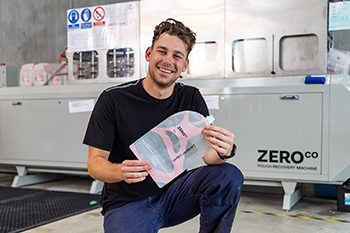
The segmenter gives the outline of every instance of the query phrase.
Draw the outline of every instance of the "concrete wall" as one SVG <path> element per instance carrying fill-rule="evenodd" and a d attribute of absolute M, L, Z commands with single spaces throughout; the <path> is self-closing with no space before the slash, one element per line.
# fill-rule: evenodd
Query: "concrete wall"
<path fill-rule="evenodd" d="M 1 22 L 0 27 L 0 63 L 6 63 L 6 65 L 21 67 L 24 63 L 35 63 L 46 62 L 53 63 L 58 62 L 60 55 L 64 51 L 67 44 L 67 10 L 73 8 L 77 8 L 125 2 L 128 1 L 108 0 L 17 0 L 0 0 L 0 18 Z"/>

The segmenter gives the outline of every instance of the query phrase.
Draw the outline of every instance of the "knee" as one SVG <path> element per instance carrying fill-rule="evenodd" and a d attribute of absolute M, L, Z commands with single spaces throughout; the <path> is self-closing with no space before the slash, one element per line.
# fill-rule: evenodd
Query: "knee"
<path fill-rule="evenodd" d="M 215 190 L 219 187 L 228 190 L 240 190 L 244 182 L 244 178 L 242 173 L 235 165 L 228 163 L 224 163 L 219 165 L 205 166 L 201 167 L 196 171 L 200 171 L 196 177 L 198 180 L 202 180 L 202 182 L 206 183 L 206 187 L 210 188 L 211 190 Z"/>
<path fill-rule="evenodd" d="M 226 179 L 230 182 L 234 183 L 237 187 L 241 187 L 242 186 L 244 181 L 244 177 L 242 173 L 239 168 L 238 169 L 235 165 L 228 163 L 224 163 L 218 166 L 220 166 L 220 173 L 222 174 L 222 178 L 225 179 Z"/>
<path fill-rule="evenodd" d="M 212 174 L 214 177 L 210 185 L 213 189 L 212 190 L 212 197 L 217 197 L 206 203 L 208 204 L 212 204 L 220 206 L 221 205 L 231 205 L 236 203 L 239 201 L 243 184 L 244 178 L 242 173 L 236 166 L 229 163 L 223 163 L 223 164 L 215 166 L 214 170 Z"/>

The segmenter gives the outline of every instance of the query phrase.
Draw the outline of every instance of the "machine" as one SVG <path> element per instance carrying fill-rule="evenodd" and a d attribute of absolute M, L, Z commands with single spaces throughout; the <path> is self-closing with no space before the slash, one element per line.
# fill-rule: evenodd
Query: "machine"
<path fill-rule="evenodd" d="M 73 85 L 37 87 L 28 89 L 14 88 L 0 91 L 0 164 L 16 165 L 19 175 L 13 185 L 18 186 L 36 181 L 25 181 L 26 171 L 57 173 L 77 172 L 86 174 L 87 148 L 81 144 L 91 109 L 91 102 L 95 101 L 101 91 L 110 85 L 144 77 L 147 71 L 147 64 L 142 56 L 151 42 L 154 26 L 169 17 L 181 20 L 197 33 L 197 43 L 190 55 L 190 65 L 179 81 L 199 87 L 207 102 L 211 114 L 216 118 L 215 124 L 226 128 L 235 133 L 235 141 L 238 146 L 237 155 L 229 161 L 241 169 L 245 177 L 245 184 L 270 185 L 282 186 L 285 191 L 283 209 L 288 210 L 304 195 L 304 183 L 343 184 L 350 176 L 349 144 L 350 132 L 350 109 L 344 105 L 350 98 L 350 78 L 348 74 L 327 74 L 327 52 L 331 44 L 328 37 L 327 23 L 328 1 L 321 0 L 294 1 L 284 0 L 240 1 L 236 0 L 198 1 L 142 0 L 94 7 L 68 10 L 68 48 L 67 52 L 69 81 Z M 95 181 L 90 192 L 99 192 L 101 182 Z M 75 15 L 81 16 L 79 21 Z"/>

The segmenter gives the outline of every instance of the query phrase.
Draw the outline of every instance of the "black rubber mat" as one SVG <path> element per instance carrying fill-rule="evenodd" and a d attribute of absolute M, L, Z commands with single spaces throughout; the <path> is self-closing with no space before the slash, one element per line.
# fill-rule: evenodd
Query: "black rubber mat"
<path fill-rule="evenodd" d="M 69 192 L 51 191 L 46 190 L 0 187 L 0 233 L 19 232 L 52 222 L 90 210 L 100 207 L 99 200 L 101 195 Z"/>

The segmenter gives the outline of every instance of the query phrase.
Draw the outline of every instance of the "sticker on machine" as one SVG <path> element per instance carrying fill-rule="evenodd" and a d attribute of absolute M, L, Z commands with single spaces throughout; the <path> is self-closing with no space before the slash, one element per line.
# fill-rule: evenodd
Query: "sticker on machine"
<path fill-rule="evenodd" d="M 350 193 L 345 193 L 344 195 L 344 199 L 345 203 L 343 204 L 350 206 Z"/>
<path fill-rule="evenodd" d="M 204 95 L 203 97 L 207 105 L 208 109 L 219 109 L 219 96 L 217 95 Z"/>
<path fill-rule="evenodd" d="M 69 102 L 69 113 L 89 112 L 93 112 L 92 111 L 94 107 L 94 100 L 92 99 L 89 100 L 75 101 L 73 101 Z"/>

